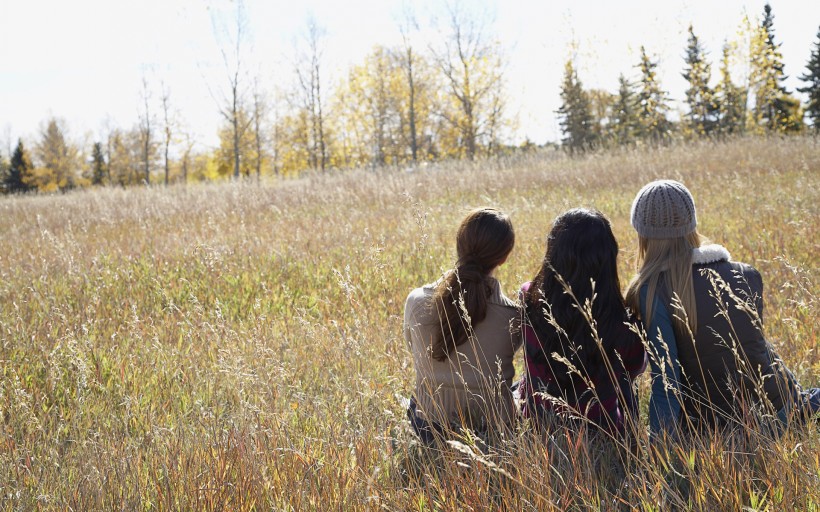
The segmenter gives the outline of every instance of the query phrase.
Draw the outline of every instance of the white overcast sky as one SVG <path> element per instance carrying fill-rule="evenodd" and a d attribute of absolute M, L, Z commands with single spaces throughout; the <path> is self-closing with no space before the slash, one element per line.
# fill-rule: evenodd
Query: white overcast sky
<path fill-rule="evenodd" d="M 226 79 L 213 21 L 229 23 L 233 4 L 227 0 L 0 0 L 0 152 L 5 154 L 10 141 L 35 139 L 42 123 L 52 115 L 65 120 L 71 135 L 76 141 L 99 138 L 107 125 L 129 128 L 137 121 L 143 73 L 147 77 L 156 103 L 161 81 L 170 89 L 172 107 L 203 144 L 214 144 L 219 117 L 214 97 Z M 716 77 L 723 40 L 734 39 L 744 14 L 759 20 L 765 0 L 687 0 L 681 1 L 603 0 L 461 0 L 465 9 L 491 13 L 492 29 L 506 52 L 506 79 L 510 113 L 518 119 L 517 142 L 526 137 L 539 143 L 560 138 L 554 112 L 559 106 L 559 89 L 564 63 L 576 42 L 576 60 L 583 85 L 616 92 L 619 73 L 635 77 L 640 45 L 660 61 L 659 79 L 679 105 L 686 85 L 680 75 L 689 24 L 693 24 L 713 63 L 713 81 Z M 443 2 L 428 0 L 245 0 L 250 35 L 246 61 L 263 79 L 262 86 L 271 90 L 289 85 L 293 74 L 294 41 L 303 31 L 310 13 L 326 31 L 324 68 L 331 82 L 340 78 L 352 64 L 359 63 L 375 44 L 393 45 L 399 41 L 398 21 L 405 6 L 410 4 L 422 27 L 430 27 L 430 19 L 443 14 Z M 776 38 L 781 43 L 790 90 L 798 86 L 797 76 L 803 73 L 820 25 L 820 0 L 772 0 Z M 420 38 L 434 39 L 436 31 L 426 28 Z"/>

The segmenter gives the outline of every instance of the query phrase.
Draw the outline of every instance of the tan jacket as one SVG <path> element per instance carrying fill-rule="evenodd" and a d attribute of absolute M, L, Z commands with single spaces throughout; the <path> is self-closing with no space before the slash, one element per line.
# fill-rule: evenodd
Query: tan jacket
<path fill-rule="evenodd" d="M 514 355 L 521 345 L 519 308 L 504 295 L 497 280 L 489 277 L 492 290 L 485 319 L 473 327 L 474 337 L 461 345 L 444 361 L 437 361 L 431 357 L 429 349 L 435 334 L 440 330 L 439 318 L 431 301 L 435 285 L 431 284 L 413 290 L 406 299 L 404 321 L 404 336 L 412 353 L 416 372 L 415 395 L 418 414 L 423 418 L 444 425 L 451 423 L 482 429 L 495 422 L 510 423 L 515 410 L 510 386 L 516 373 L 513 364 Z"/>

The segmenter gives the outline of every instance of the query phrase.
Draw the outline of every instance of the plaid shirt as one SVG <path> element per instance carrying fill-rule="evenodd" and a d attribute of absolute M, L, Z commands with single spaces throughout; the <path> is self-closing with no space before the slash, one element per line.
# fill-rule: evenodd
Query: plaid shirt
<path fill-rule="evenodd" d="M 525 360 L 525 371 L 518 389 L 522 404 L 522 412 L 525 417 L 535 417 L 550 412 L 560 415 L 580 416 L 611 432 L 623 432 L 627 413 L 637 416 L 637 401 L 632 384 L 637 376 L 645 370 L 647 363 L 646 351 L 639 336 L 623 322 L 614 333 L 598 333 L 604 342 L 619 339 L 626 340 L 617 344 L 616 352 L 620 359 L 611 361 L 611 372 L 604 368 L 586 370 L 583 375 L 571 374 L 571 389 L 560 389 L 554 371 L 554 365 L 566 372 L 566 367 L 547 354 L 529 322 L 523 322 L 523 340 Z M 527 292 L 530 282 L 522 285 L 522 293 Z"/>

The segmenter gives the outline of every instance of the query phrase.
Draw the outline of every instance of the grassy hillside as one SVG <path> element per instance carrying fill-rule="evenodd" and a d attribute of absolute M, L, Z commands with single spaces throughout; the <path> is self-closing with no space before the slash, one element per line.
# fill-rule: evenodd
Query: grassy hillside
<path fill-rule="evenodd" d="M 427 510 L 645 508 L 816 510 L 820 505 L 820 434 L 791 431 L 778 440 L 755 437 L 737 446 L 732 439 L 701 439 L 696 450 L 684 444 L 651 455 L 644 449 L 624 467 L 613 454 L 580 438 L 558 438 L 548 445 L 536 434 L 524 432 L 483 458 L 447 451 L 438 461 L 442 471 L 417 472 L 422 455 L 410 441 L 400 400 L 410 392 L 414 369 L 400 332 L 404 298 L 411 288 L 434 279 L 453 262 L 455 228 L 468 207 L 494 205 L 512 214 L 518 245 L 498 276 L 508 295 L 537 271 L 552 218 L 571 206 L 594 206 L 611 218 L 621 249 L 620 267 L 623 284 L 633 275 L 636 238 L 627 218 L 634 194 L 649 180 L 664 177 L 684 181 L 696 198 L 701 232 L 762 272 L 766 288 L 766 329 L 778 351 L 804 384 L 820 385 L 820 138 L 756 140 L 601 154 L 572 160 L 551 153 L 506 160 L 430 167 L 410 172 L 362 172 L 259 185 L 254 183 L 124 190 L 114 189 L 44 197 L 0 198 L 0 509 L 147 510 Z"/>

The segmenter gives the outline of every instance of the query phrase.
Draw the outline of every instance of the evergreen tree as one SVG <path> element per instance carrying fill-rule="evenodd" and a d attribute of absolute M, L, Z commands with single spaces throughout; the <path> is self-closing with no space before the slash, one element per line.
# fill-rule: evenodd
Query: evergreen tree
<path fill-rule="evenodd" d="M 685 128 L 697 136 L 709 135 L 714 129 L 716 125 L 717 109 L 713 90 L 708 86 L 711 78 L 711 66 L 705 59 L 705 53 L 697 37 L 694 33 L 692 25 L 688 28 L 689 36 L 685 59 L 687 66 L 682 75 L 690 84 L 686 92 L 686 101 L 689 107 L 689 111 L 686 115 L 686 121 Z"/>
<path fill-rule="evenodd" d="M 0 190 L 6 192 L 5 188 L 5 184 L 8 176 L 7 174 L 9 171 L 9 165 L 4 156 L 0 152 Z"/>
<path fill-rule="evenodd" d="M 561 106 L 557 111 L 560 118 L 560 124 L 564 137 L 561 142 L 573 152 L 587 149 L 593 142 L 594 138 L 593 122 L 590 110 L 590 103 L 571 61 L 569 59 L 565 65 L 565 72 L 560 95 L 562 102 Z"/>
<path fill-rule="evenodd" d="M 102 144 L 98 142 L 93 144 L 92 155 L 92 185 L 102 185 L 108 173 L 103 151 Z"/>
<path fill-rule="evenodd" d="M 636 116 L 636 99 L 632 84 L 621 74 L 619 77 L 619 91 L 613 109 L 612 133 L 618 144 L 627 144 L 634 140 L 637 123 Z"/>
<path fill-rule="evenodd" d="M 752 38 L 750 51 L 751 63 L 751 81 L 755 102 L 752 123 L 757 130 L 784 132 L 800 131 L 802 124 L 802 113 L 799 102 L 790 95 L 783 84 L 786 78 L 780 44 L 775 42 L 772 10 L 768 2 L 764 7 L 764 17 L 760 26 Z"/>
<path fill-rule="evenodd" d="M 820 28 L 817 35 L 817 40 L 814 45 L 807 67 L 807 72 L 800 76 L 799 79 L 807 84 L 806 86 L 797 88 L 797 90 L 808 95 L 808 100 L 806 104 L 805 113 L 812 121 L 812 125 L 816 133 L 820 131 Z"/>
<path fill-rule="evenodd" d="M 65 129 L 62 122 L 52 117 L 42 131 L 40 140 L 35 147 L 35 155 L 40 166 L 34 174 L 32 184 L 42 191 L 66 190 L 76 186 L 76 172 L 79 165 L 78 150 L 66 140 Z"/>
<path fill-rule="evenodd" d="M 591 127 L 594 141 L 597 145 L 608 145 L 612 139 L 613 112 L 617 96 L 607 91 L 600 89 L 588 89 L 585 93 L 589 101 L 592 123 Z"/>
<path fill-rule="evenodd" d="M 735 85 L 732 81 L 730 70 L 730 60 L 731 48 L 727 43 L 723 48 L 723 55 L 720 68 L 720 80 L 715 89 L 715 97 L 717 108 L 717 131 L 722 136 L 743 133 L 747 93 L 742 87 Z"/>
<path fill-rule="evenodd" d="M 7 193 L 16 193 L 28 191 L 32 189 L 29 182 L 33 168 L 29 154 L 23 144 L 22 140 L 18 140 L 18 144 L 12 156 L 8 171 L 5 176 L 4 187 Z"/>
<path fill-rule="evenodd" d="M 670 110 L 667 101 L 667 92 L 661 88 L 656 75 L 657 62 L 652 62 L 649 58 L 643 46 L 641 46 L 641 61 L 638 67 L 641 72 L 640 86 L 637 95 L 637 109 L 636 113 L 637 125 L 637 133 L 640 138 L 657 142 L 666 139 L 669 135 L 671 125 L 665 114 Z"/>
<path fill-rule="evenodd" d="M 107 138 L 107 148 L 106 152 L 107 160 L 107 182 L 125 187 L 143 183 L 144 177 L 142 164 L 143 148 L 141 134 L 137 127 L 126 131 L 118 129 L 111 130 Z"/>

